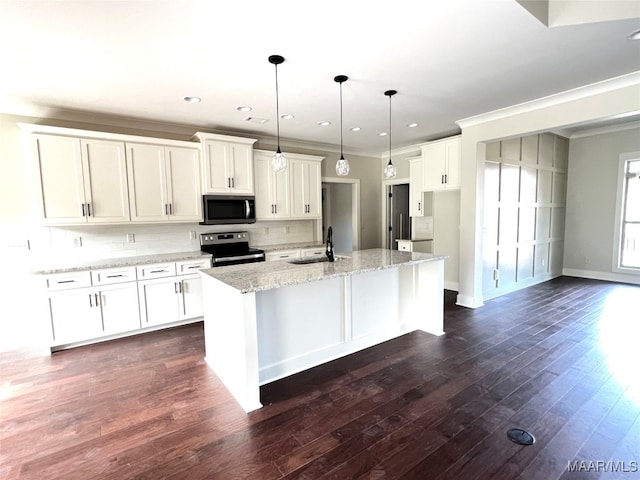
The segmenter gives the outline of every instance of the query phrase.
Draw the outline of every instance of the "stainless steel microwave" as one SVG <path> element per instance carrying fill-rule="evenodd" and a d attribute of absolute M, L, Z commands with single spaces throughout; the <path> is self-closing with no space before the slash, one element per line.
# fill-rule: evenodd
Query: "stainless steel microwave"
<path fill-rule="evenodd" d="M 203 220 L 200 224 L 207 225 L 242 224 L 255 223 L 255 196 L 210 195 L 203 195 L 202 201 L 203 205 Z"/>

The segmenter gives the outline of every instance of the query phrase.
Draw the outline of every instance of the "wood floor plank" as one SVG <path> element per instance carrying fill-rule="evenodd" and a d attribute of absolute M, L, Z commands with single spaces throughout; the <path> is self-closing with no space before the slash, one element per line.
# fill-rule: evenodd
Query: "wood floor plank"
<path fill-rule="evenodd" d="M 475 311 L 455 305 L 455 293 L 445 292 L 445 335 L 438 337 L 417 331 L 260 388 L 264 408 L 246 415 L 204 361 L 203 326 L 195 324 L 51 354 L 33 349 L 0 353 L 0 477 L 8 479 L 219 479 L 246 478 L 254 480 L 289 479 L 503 479 L 634 478 L 637 472 L 568 472 L 569 462 L 602 461 L 629 467 L 640 460 L 640 378 L 622 370 L 624 365 L 638 364 L 638 350 L 624 332 L 638 318 L 635 307 L 640 287 L 590 280 L 562 277 L 488 301 Z M 538 442 L 532 447 L 517 446 L 506 438 L 506 428 L 517 425 L 532 430 Z"/>

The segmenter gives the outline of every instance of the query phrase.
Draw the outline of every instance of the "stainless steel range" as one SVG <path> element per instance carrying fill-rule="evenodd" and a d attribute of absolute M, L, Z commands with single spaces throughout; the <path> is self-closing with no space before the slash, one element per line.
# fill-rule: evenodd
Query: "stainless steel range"
<path fill-rule="evenodd" d="M 249 235 L 248 231 L 241 231 L 237 232 L 207 233 L 200 235 L 200 239 L 201 251 L 212 254 L 212 266 L 216 267 L 230 265 L 265 261 L 265 254 L 263 250 L 250 248 L 248 243 Z"/>

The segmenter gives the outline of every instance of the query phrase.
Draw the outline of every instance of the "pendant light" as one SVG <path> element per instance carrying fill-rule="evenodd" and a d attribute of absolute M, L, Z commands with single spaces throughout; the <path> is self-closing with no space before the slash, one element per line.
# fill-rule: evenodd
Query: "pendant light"
<path fill-rule="evenodd" d="M 396 167 L 392 164 L 391 155 L 391 97 L 398 92 L 395 90 L 388 90 L 383 93 L 389 97 L 389 157 L 389 161 L 384 170 L 384 174 L 385 178 L 390 179 L 396 177 Z"/>
<path fill-rule="evenodd" d="M 287 160 L 285 156 L 281 151 L 280 146 L 279 124 L 280 114 L 279 116 L 278 72 L 277 67 L 284 62 L 285 59 L 279 55 L 270 55 L 268 61 L 275 66 L 275 74 L 276 96 L 276 112 L 277 134 L 277 150 L 272 159 L 272 167 L 274 172 L 279 172 L 284 171 L 287 167 Z"/>
<path fill-rule="evenodd" d="M 334 81 L 340 83 L 340 149 L 340 158 L 336 164 L 336 174 L 339 176 L 347 176 L 349 173 L 349 165 L 348 161 L 344 158 L 343 151 L 343 116 L 342 93 L 342 84 L 349 79 L 344 75 L 339 75 L 334 77 Z"/>

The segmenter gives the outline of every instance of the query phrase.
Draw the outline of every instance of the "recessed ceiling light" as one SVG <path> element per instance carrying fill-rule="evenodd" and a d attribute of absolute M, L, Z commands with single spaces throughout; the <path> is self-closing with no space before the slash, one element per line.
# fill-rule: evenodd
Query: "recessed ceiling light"
<path fill-rule="evenodd" d="M 361 131 L 361 127 L 354 127 L 350 128 L 350 131 L 356 132 Z"/>
<path fill-rule="evenodd" d="M 248 112 L 252 110 L 253 109 L 249 106 L 240 106 L 236 107 L 236 110 L 240 112 Z"/>
<path fill-rule="evenodd" d="M 316 123 L 320 126 L 328 126 L 332 123 L 328 121 L 319 121 Z"/>
<path fill-rule="evenodd" d="M 294 115 L 290 114 L 282 114 L 281 113 L 280 118 L 286 120 L 290 120 L 294 118 Z"/>
<path fill-rule="evenodd" d="M 637 30 L 633 32 L 627 37 L 630 40 L 640 40 L 640 30 Z"/>
<path fill-rule="evenodd" d="M 261 118 L 257 117 L 253 117 L 249 116 L 244 119 L 245 121 L 253 123 L 264 124 L 268 122 L 268 119 Z"/>
<path fill-rule="evenodd" d="M 387 132 L 381 132 L 377 135 L 382 136 L 386 136 L 388 135 Z"/>
<path fill-rule="evenodd" d="M 185 96 L 184 99 L 184 101 L 191 103 L 199 103 L 201 102 L 201 98 L 196 96 Z"/>
<path fill-rule="evenodd" d="M 406 127 L 413 128 L 418 126 L 418 123 L 410 123 L 406 125 L 408 126 Z"/>

